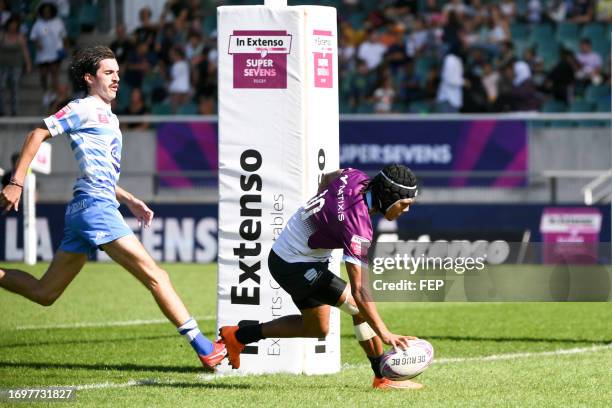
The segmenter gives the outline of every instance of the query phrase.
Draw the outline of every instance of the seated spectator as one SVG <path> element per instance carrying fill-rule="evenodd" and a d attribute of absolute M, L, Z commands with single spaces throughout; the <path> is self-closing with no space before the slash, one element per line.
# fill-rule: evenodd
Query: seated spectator
<path fill-rule="evenodd" d="M 579 65 L 579 68 L 576 74 L 577 79 L 586 82 L 591 82 L 594 84 L 600 84 L 602 80 L 600 73 L 602 65 L 602 59 L 600 55 L 593 51 L 590 39 L 585 38 L 580 41 L 579 51 L 576 54 L 576 59 Z"/>
<path fill-rule="evenodd" d="M 542 17 L 541 12 L 542 14 L 542 6 L 540 0 L 529 0 L 527 4 L 527 14 L 526 18 L 528 22 L 533 24 L 541 21 Z"/>
<path fill-rule="evenodd" d="M 203 41 L 202 36 L 199 31 L 190 31 L 187 43 L 185 47 L 185 54 L 187 59 L 193 64 L 193 60 L 196 56 L 200 55 L 203 50 L 205 46 Z"/>
<path fill-rule="evenodd" d="M 139 88 L 135 88 L 131 90 L 130 99 L 130 103 L 123 113 L 125 115 L 146 115 L 150 113 L 150 111 L 145 102 L 144 97 L 142 92 Z M 127 129 L 136 130 L 143 130 L 148 129 L 149 125 L 147 122 L 134 123 L 131 122 L 126 125 Z"/>
<path fill-rule="evenodd" d="M 359 105 L 361 105 L 370 95 L 372 91 L 372 82 L 366 62 L 362 60 L 358 60 L 356 73 L 350 76 L 349 85 L 349 101 L 352 111 L 356 111 Z"/>
<path fill-rule="evenodd" d="M 4 27 L 6 23 L 11 16 L 12 14 L 9 0 L 0 0 L 0 27 Z"/>
<path fill-rule="evenodd" d="M 497 99 L 499 90 L 498 88 L 500 77 L 499 73 L 493 66 L 491 62 L 484 62 L 482 69 L 482 77 L 481 81 L 485 91 L 488 103 L 491 108 L 493 107 Z"/>
<path fill-rule="evenodd" d="M 126 26 L 122 23 L 118 23 L 115 32 L 115 39 L 110 43 L 110 48 L 114 53 L 117 61 L 120 66 L 124 64 L 129 53 L 133 47 L 133 43 L 131 38 L 127 34 Z"/>
<path fill-rule="evenodd" d="M 513 21 L 515 18 L 516 14 L 516 10 L 515 1 L 513 0 L 502 0 L 499 9 L 502 15 L 509 21 Z"/>
<path fill-rule="evenodd" d="M 403 70 L 400 74 L 399 99 L 406 104 L 415 101 L 423 99 L 425 95 L 421 86 L 421 78 L 415 71 L 413 60 L 409 60 L 405 65 Z"/>
<path fill-rule="evenodd" d="M 368 70 L 374 70 L 380 65 L 383 60 L 383 56 L 388 48 L 385 45 L 381 43 L 379 39 L 380 35 L 373 29 L 369 34 L 367 39 L 359 46 L 357 56 L 365 62 Z"/>
<path fill-rule="evenodd" d="M 596 6 L 596 20 L 600 22 L 607 23 L 612 23 L 612 0 L 598 0 Z"/>
<path fill-rule="evenodd" d="M 453 13 L 460 18 L 465 14 L 469 7 L 461 0 L 452 0 L 446 3 L 443 8 L 443 12 L 450 17 L 450 14 Z"/>
<path fill-rule="evenodd" d="M 189 65 L 185 58 L 185 54 L 183 50 L 180 46 L 174 46 L 170 51 L 170 56 L 172 63 L 170 70 L 168 90 L 170 101 L 174 111 L 178 110 L 178 107 L 188 101 L 191 93 L 190 74 Z"/>
<path fill-rule="evenodd" d="M 396 32 L 394 41 L 387 49 L 385 53 L 383 58 L 385 63 L 391 70 L 392 74 L 397 74 L 403 66 L 408 58 L 405 49 L 403 36 L 401 32 Z"/>
<path fill-rule="evenodd" d="M 502 43 L 509 41 L 511 37 L 507 18 L 501 13 L 499 7 L 493 4 L 490 7 L 490 18 L 488 22 L 487 40 L 489 44 L 495 46 L 500 47 Z"/>
<path fill-rule="evenodd" d="M 410 58 L 420 55 L 425 48 L 429 40 L 430 35 L 425 25 L 424 20 L 420 17 L 418 17 L 413 21 L 411 33 L 407 36 L 406 43 L 406 53 Z"/>
<path fill-rule="evenodd" d="M 504 74 L 506 78 L 511 84 L 509 91 L 500 96 L 500 100 L 503 101 L 503 111 L 515 111 L 520 112 L 535 111 L 539 110 L 541 104 L 537 92 L 536 88 L 531 79 L 531 72 L 528 65 L 523 61 L 517 61 L 507 65 L 504 70 Z"/>
<path fill-rule="evenodd" d="M 373 97 L 374 109 L 375 113 L 390 113 L 392 110 L 393 104 L 395 97 L 395 91 L 394 87 L 393 82 L 390 75 L 385 75 L 385 77 L 375 91 L 374 90 Z"/>
<path fill-rule="evenodd" d="M 561 59 L 552 69 L 545 79 L 543 88 L 545 92 L 550 92 L 555 99 L 567 103 L 570 99 L 575 79 L 575 73 L 578 67 L 578 63 L 574 55 L 570 50 L 562 49 L 561 52 Z"/>
<path fill-rule="evenodd" d="M 208 96 L 206 95 L 200 95 L 197 100 L 198 100 L 198 115 L 215 115 L 216 111 L 215 100 L 213 95 Z"/>
<path fill-rule="evenodd" d="M 141 88 L 144 78 L 152 69 L 156 63 L 156 56 L 150 49 L 150 45 L 146 42 L 138 42 L 136 48 L 131 50 L 126 58 L 125 67 L 125 73 L 124 78 L 125 82 L 133 88 Z"/>
<path fill-rule="evenodd" d="M 594 13 L 594 0 L 573 0 L 569 9 L 566 16 L 571 22 L 581 24 L 593 21 Z"/>
<path fill-rule="evenodd" d="M 463 27 L 461 21 L 458 14 L 452 9 L 447 16 L 446 23 L 443 29 L 442 42 L 447 46 L 446 50 L 460 43 L 461 41 L 461 34 Z"/>

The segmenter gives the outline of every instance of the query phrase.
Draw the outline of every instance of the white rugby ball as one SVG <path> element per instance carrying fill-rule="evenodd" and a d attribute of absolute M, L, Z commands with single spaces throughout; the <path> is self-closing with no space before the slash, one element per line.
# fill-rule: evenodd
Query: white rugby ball
<path fill-rule="evenodd" d="M 414 340 L 409 340 L 409 347 L 405 350 L 393 348 L 383 354 L 380 364 L 381 374 L 385 377 L 394 380 L 404 380 L 414 378 L 420 374 L 432 363 L 434 356 L 434 351 L 432 345 L 424 339 L 416 339 Z"/>

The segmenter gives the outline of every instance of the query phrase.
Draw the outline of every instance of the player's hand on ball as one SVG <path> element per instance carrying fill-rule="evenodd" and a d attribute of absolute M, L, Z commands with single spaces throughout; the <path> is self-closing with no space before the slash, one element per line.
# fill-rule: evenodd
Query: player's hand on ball
<path fill-rule="evenodd" d="M 149 227 L 154 216 L 154 212 L 142 201 L 138 199 L 133 199 L 128 205 L 128 207 L 132 213 L 138 220 L 140 226 L 144 225 L 145 228 Z"/>
<path fill-rule="evenodd" d="M 385 344 L 393 346 L 396 349 L 408 349 L 409 345 L 408 341 L 418 339 L 412 336 L 407 336 L 397 335 L 389 332 L 389 333 L 382 336 L 381 335 L 381 339 Z"/>
<path fill-rule="evenodd" d="M 4 188 L 0 194 L 0 208 L 2 208 L 3 214 L 15 209 L 15 211 L 18 211 L 18 206 L 22 191 L 22 187 L 10 184 Z"/>

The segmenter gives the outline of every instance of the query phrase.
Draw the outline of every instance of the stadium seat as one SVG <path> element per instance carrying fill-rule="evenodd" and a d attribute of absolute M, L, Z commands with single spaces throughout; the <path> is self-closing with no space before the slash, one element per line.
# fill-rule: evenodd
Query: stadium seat
<path fill-rule="evenodd" d="M 510 27 L 511 36 L 514 43 L 518 40 L 525 40 L 529 37 L 529 32 L 528 28 L 526 24 L 518 23 L 513 23 Z"/>
<path fill-rule="evenodd" d="M 565 112 L 567 111 L 567 107 L 565 103 L 561 101 L 554 99 L 550 99 L 543 104 L 542 108 L 542 112 L 549 113 L 556 113 Z"/>
<path fill-rule="evenodd" d="M 127 83 L 123 82 L 119 87 L 117 94 L 117 111 L 121 112 L 126 110 L 130 104 L 131 94 L 132 89 Z"/>
<path fill-rule="evenodd" d="M 593 42 L 594 42 L 601 38 L 605 36 L 605 28 L 603 24 L 592 22 L 594 23 L 589 23 L 585 25 L 581 33 L 580 38 L 589 38 Z"/>
<path fill-rule="evenodd" d="M 538 24 L 533 26 L 530 36 L 530 42 L 538 45 L 544 44 L 548 42 L 554 37 L 553 29 L 551 25 L 547 24 Z"/>
<path fill-rule="evenodd" d="M 579 41 L 579 37 L 578 32 L 579 32 L 578 25 L 574 23 L 564 22 L 559 24 L 557 28 L 556 37 L 557 41 L 561 44 L 566 48 L 576 52 L 578 48 Z"/>
<path fill-rule="evenodd" d="M 559 59 L 559 44 L 552 37 L 548 41 L 539 43 L 537 49 L 538 55 L 543 59 L 544 67 L 547 71 L 553 68 Z"/>
<path fill-rule="evenodd" d="M 612 108 L 611 107 L 611 102 L 609 97 L 608 99 L 604 100 L 600 100 L 597 104 L 597 111 L 600 112 L 607 112 L 607 113 L 611 112 Z"/>
<path fill-rule="evenodd" d="M 97 6 L 93 4 L 85 4 L 80 7 L 78 15 L 78 19 L 80 27 L 85 31 L 92 31 L 97 24 L 99 17 L 99 11 Z"/>
<path fill-rule="evenodd" d="M 357 112 L 355 113 L 363 114 L 367 114 L 374 113 L 374 106 L 372 103 L 363 101 L 357 108 Z"/>
<path fill-rule="evenodd" d="M 585 89 L 584 99 L 588 102 L 594 104 L 598 104 L 600 100 L 610 100 L 610 88 L 605 85 L 590 85 Z"/>
<path fill-rule="evenodd" d="M 153 115 L 170 115 L 172 114 L 172 110 L 171 106 L 167 103 L 162 103 L 158 104 L 153 105 L 151 110 Z"/>
<path fill-rule="evenodd" d="M 572 112 L 592 112 L 593 110 L 593 104 L 589 102 L 585 101 L 572 101 L 570 104 L 569 111 Z"/>
<path fill-rule="evenodd" d="M 197 115 L 198 113 L 198 108 L 196 104 L 192 102 L 189 102 L 182 105 L 178 108 L 177 114 L 182 115 Z"/>
<path fill-rule="evenodd" d="M 202 30 L 204 34 L 210 37 L 213 32 L 216 31 L 217 27 L 217 19 L 215 15 L 210 15 L 205 17 L 203 22 L 202 25 Z"/>
<path fill-rule="evenodd" d="M 409 112 L 411 113 L 426 114 L 430 112 L 430 108 L 429 103 L 428 103 L 424 101 L 414 101 L 409 104 Z"/>

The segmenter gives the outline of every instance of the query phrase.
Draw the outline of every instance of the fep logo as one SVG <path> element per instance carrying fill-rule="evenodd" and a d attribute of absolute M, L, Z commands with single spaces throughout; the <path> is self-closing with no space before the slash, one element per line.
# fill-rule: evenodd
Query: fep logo
<path fill-rule="evenodd" d="M 332 75 L 333 69 L 332 63 L 333 59 L 333 40 L 332 32 L 328 30 L 313 30 L 312 44 L 314 57 L 314 85 L 318 88 L 333 88 L 333 77 Z"/>
<path fill-rule="evenodd" d="M 278 88 L 283 89 L 287 88 L 287 56 L 291 50 L 292 35 L 282 30 L 251 30 L 247 31 L 234 31 L 230 38 L 228 53 L 233 56 L 233 88 Z"/>

